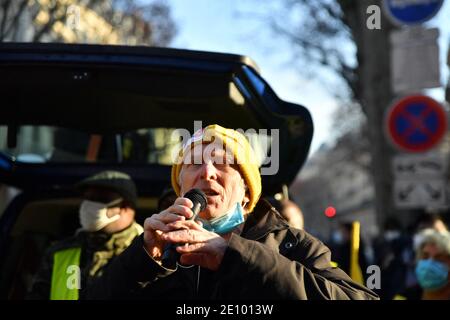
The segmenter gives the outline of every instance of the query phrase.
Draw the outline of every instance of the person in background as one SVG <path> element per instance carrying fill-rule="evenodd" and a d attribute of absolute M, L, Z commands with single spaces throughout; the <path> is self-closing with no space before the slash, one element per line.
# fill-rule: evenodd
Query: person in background
<path fill-rule="evenodd" d="M 268 198 L 268 200 L 274 207 L 282 216 L 288 223 L 291 227 L 299 229 L 304 229 L 304 217 L 302 212 L 298 205 L 294 202 L 290 200 L 277 200 L 273 198 Z"/>
<path fill-rule="evenodd" d="M 450 261 L 450 232 L 440 232 L 434 229 L 426 229 L 420 232 L 420 239 L 417 244 L 416 253 L 417 261 L 415 271 L 418 282 L 423 291 L 421 300 L 450 300 L 450 283 L 449 279 Z"/>
<path fill-rule="evenodd" d="M 50 247 L 44 256 L 27 297 L 28 299 L 75 300 L 84 298 L 84 288 L 89 285 L 93 278 L 102 276 L 104 267 L 129 246 L 135 237 L 143 233 L 143 228 L 135 222 L 135 210 L 137 206 L 137 194 L 136 187 L 129 175 L 116 171 L 104 171 L 90 177 L 77 184 L 76 188 L 81 192 L 83 200 L 79 209 L 79 219 L 81 227 L 72 237 L 63 240 Z"/>
<path fill-rule="evenodd" d="M 439 214 L 435 214 L 423 212 L 416 220 L 415 223 L 415 234 L 413 238 L 413 242 L 415 249 L 420 241 L 420 235 L 422 230 L 430 228 L 436 230 L 437 232 L 444 233 L 449 231 L 447 226 L 443 219 Z"/>
<path fill-rule="evenodd" d="M 353 224 L 350 222 L 341 222 L 338 227 L 338 229 L 333 232 L 333 236 L 331 248 L 332 254 L 332 259 L 337 265 L 340 268 L 348 274 L 350 274 L 351 257 L 351 239 Z M 365 270 L 367 269 L 368 264 L 367 259 L 365 253 L 365 243 L 361 240 L 359 245 L 358 258 L 359 263 L 363 276 L 366 276 Z"/>
<path fill-rule="evenodd" d="M 395 297 L 397 293 L 402 291 L 405 289 L 407 265 L 407 261 L 405 258 L 406 250 L 408 250 L 409 239 L 403 231 L 400 223 L 397 218 L 391 217 L 385 222 L 384 231 L 381 236 L 376 239 L 373 244 L 375 259 L 375 265 L 380 267 L 382 276 L 381 279 L 381 288 L 377 291 L 382 299 L 391 300 Z"/>
<path fill-rule="evenodd" d="M 403 258 L 407 267 L 405 284 L 402 292 L 402 288 L 398 288 L 399 292 L 399 297 L 409 300 L 417 300 L 421 298 L 423 291 L 420 285 L 419 285 L 415 270 L 416 266 L 416 253 L 418 249 L 418 245 L 422 242 L 421 238 L 423 234 L 422 231 L 426 229 L 432 229 L 439 233 L 444 233 L 448 232 L 448 228 L 443 219 L 439 214 L 429 213 L 423 210 L 410 227 L 410 233 L 406 248 L 403 253 Z"/>

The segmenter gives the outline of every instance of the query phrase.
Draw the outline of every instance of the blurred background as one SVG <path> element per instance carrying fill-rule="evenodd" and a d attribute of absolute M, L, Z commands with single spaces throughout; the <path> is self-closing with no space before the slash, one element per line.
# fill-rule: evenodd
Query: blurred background
<path fill-rule="evenodd" d="M 259 65 L 262 75 L 282 99 L 307 106 L 312 114 L 315 128 L 312 146 L 307 162 L 287 191 L 277 199 L 289 198 L 300 207 L 304 217 L 304 228 L 332 246 L 338 246 L 352 229 L 352 222 L 359 221 L 363 258 L 369 263 L 385 264 L 399 255 L 404 266 L 412 262 L 412 242 L 415 233 L 426 226 L 433 227 L 438 220 L 445 226 L 449 218 L 449 171 L 450 136 L 444 122 L 448 119 L 449 85 L 450 1 L 402 1 L 358 0 L 239 0 L 172 0 L 160 1 L 126 0 L 0 0 L 0 42 L 49 42 L 138 45 L 179 48 L 234 53 L 249 56 Z M 444 133 L 425 146 L 419 135 L 401 143 L 395 137 L 395 128 L 388 123 L 389 110 L 401 99 L 419 93 L 434 99 L 444 111 L 445 120 L 429 122 L 432 133 L 443 126 Z M 381 252 L 385 245 L 401 238 L 399 251 Z M 10 190 L 0 186 L 0 196 L 7 197 Z"/>

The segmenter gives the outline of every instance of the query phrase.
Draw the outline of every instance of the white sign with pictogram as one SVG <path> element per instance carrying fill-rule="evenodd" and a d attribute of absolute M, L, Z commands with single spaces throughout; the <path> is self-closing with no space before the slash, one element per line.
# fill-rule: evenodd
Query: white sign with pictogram
<path fill-rule="evenodd" d="M 426 88 L 433 88 L 441 86 L 440 79 L 439 49 L 437 40 L 439 36 L 439 29 L 435 28 L 426 29 L 420 26 L 393 31 L 390 35 L 391 48 L 391 82 L 393 91 L 398 94 L 416 91 Z"/>
<path fill-rule="evenodd" d="M 444 179 L 429 179 L 425 180 L 411 179 L 403 179 L 394 181 L 394 202 L 396 207 L 401 209 L 424 208 L 439 208 L 447 206 L 446 191 L 446 184 Z"/>
<path fill-rule="evenodd" d="M 411 177 L 418 178 L 432 178 L 443 179 L 447 171 L 447 163 L 446 158 L 436 153 L 435 154 L 421 155 L 400 155 L 394 156 L 392 164 L 392 169 L 395 177 L 399 179 L 411 179 Z"/>
<path fill-rule="evenodd" d="M 447 206 L 447 198 L 446 179 L 448 167 L 448 160 L 446 156 L 436 152 L 421 155 L 400 154 L 393 157 L 392 166 L 392 171 L 395 178 L 393 192 L 395 206 L 400 209 L 425 208 L 441 208 Z"/>

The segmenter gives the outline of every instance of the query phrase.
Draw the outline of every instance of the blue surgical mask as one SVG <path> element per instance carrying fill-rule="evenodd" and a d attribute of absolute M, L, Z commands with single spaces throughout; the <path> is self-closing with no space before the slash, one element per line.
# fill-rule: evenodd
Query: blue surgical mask
<path fill-rule="evenodd" d="M 224 215 L 210 220 L 207 220 L 199 218 L 203 225 L 203 228 L 209 231 L 214 232 L 218 234 L 225 234 L 231 231 L 239 225 L 245 221 L 243 213 L 243 208 L 240 203 L 237 203 L 235 207 L 234 207 Z"/>
<path fill-rule="evenodd" d="M 443 287 L 447 284 L 448 280 L 448 275 L 449 269 L 447 265 L 441 262 L 430 259 L 421 259 L 417 264 L 415 271 L 418 281 L 421 287 L 426 290 L 435 290 L 439 289 Z"/>

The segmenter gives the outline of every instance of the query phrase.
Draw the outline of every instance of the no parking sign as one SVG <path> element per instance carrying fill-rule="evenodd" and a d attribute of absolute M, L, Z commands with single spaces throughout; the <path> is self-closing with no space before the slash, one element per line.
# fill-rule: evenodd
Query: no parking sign
<path fill-rule="evenodd" d="M 410 95 L 394 103 L 387 113 L 386 120 L 386 127 L 389 137 L 394 145 L 405 151 L 414 152 L 424 152 L 431 149 L 441 141 L 447 131 L 447 114 L 441 104 L 429 97 L 421 95 Z"/>

